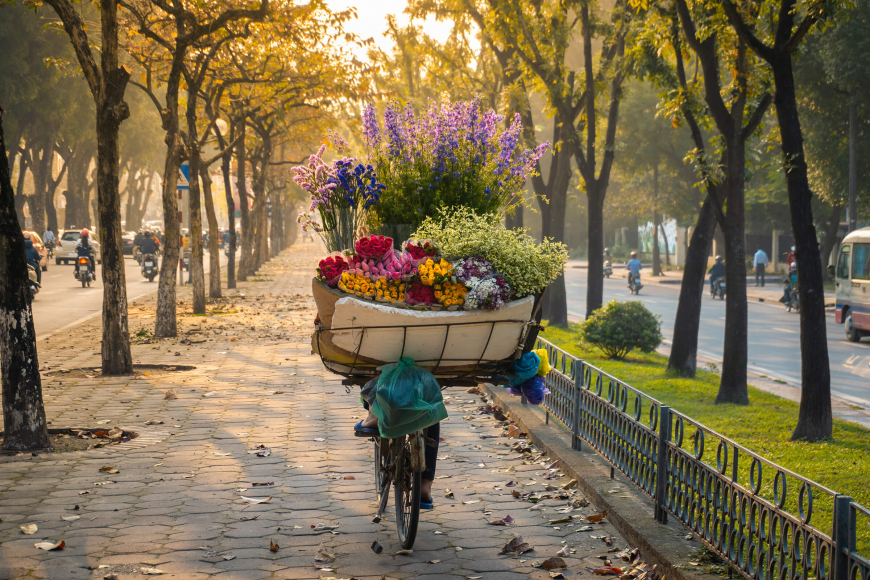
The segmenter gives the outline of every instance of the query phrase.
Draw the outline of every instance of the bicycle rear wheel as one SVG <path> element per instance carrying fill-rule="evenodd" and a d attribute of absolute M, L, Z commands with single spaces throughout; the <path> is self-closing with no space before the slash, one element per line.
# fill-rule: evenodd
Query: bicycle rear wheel
<path fill-rule="evenodd" d="M 375 477 L 376 493 L 380 494 L 382 489 L 386 471 L 389 467 L 389 453 L 384 454 L 381 449 L 382 441 L 379 437 L 374 437 L 374 444 L 375 449 L 374 456 L 374 465 Z"/>
<path fill-rule="evenodd" d="M 396 471 L 394 482 L 395 509 L 398 534 L 403 549 L 409 549 L 413 546 L 416 536 L 419 519 L 421 486 L 421 473 L 414 471 L 411 464 L 411 454 L 410 441 L 406 436 L 393 441 L 393 450 L 397 459 L 395 463 Z"/>

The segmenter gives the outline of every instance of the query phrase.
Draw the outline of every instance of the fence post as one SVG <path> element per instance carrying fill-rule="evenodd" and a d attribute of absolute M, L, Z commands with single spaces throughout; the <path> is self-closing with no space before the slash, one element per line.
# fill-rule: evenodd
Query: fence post
<path fill-rule="evenodd" d="M 855 532 L 851 507 L 852 497 L 836 495 L 834 499 L 833 530 L 832 539 L 834 546 L 834 557 L 831 563 L 833 571 L 832 580 L 847 580 L 849 576 L 849 553 L 855 551 Z"/>
<path fill-rule="evenodd" d="M 572 370 L 574 375 L 573 404 L 572 439 L 572 449 L 577 450 L 581 449 L 580 437 L 581 399 L 582 378 L 583 374 L 581 365 L 581 372 L 577 372 L 577 361 L 575 359 L 572 365 Z"/>
<path fill-rule="evenodd" d="M 662 405 L 659 408 L 659 431 L 657 445 L 656 479 L 655 500 L 655 520 L 663 524 L 667 524 L 667 512 L 666 508 L 667 496 L 668 462 L 668 452 L 667 445 L 671 440 L 671 422 L 670 407 Z"/>

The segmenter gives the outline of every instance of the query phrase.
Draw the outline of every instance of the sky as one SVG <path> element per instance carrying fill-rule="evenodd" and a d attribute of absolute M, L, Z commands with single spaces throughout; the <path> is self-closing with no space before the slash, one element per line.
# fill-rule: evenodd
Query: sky
<path fill-rule="evenodd" d="M 408 16 L 403 13 L 407 0 L 327 0 L 328 5 L 334 10 L 342 10 L 352 6 L 357 8 L 358 18 L 347 23 L 345 28 L 358 34 L 364 39 L 372 37 L 377 45 L 385 51 L 389 50 L 393 44 L 382 34 L 387 28 L 386 17 L 389 13 L 395 15 L 400 26 L 408 25 Z M 430 19 L 425 22 L 425 30 L 427 34 L 437 40 L 442 41 L 448 37 L 451 26 L 451 22 L 440 22 Z M 358 56 L 365 56 L 361 52 Z"/>

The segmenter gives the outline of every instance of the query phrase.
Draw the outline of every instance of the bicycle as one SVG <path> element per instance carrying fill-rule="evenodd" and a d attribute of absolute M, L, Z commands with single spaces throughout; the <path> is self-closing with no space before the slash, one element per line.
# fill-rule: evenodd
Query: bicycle
<path fill-rule="evenodd" d="M 423 438 L 422 431 L 417 431 L 410 435 L 392 439 L 384 439 L 378 436 L 373 437 L 375 448 L 375 482 L 379 500 L 378 510 L 372 522 L 380 523 L 389 501 L 390 487 L 393 487 L 394 504 L 398 536 L 403 549 L 409 549 L 413 546 L 416 536 L 420 511 L 421 475 L 425 468 L 425 459 L 423 455 Z"/>

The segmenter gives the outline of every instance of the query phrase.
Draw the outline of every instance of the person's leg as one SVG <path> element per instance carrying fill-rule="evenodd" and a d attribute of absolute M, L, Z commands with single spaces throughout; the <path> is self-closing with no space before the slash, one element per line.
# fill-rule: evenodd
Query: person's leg
<path fill-rule="evenodd" d="M 425 436 L 435 441 L 435 447 L 425 445 L 425 457 L 426 469 L 421 475 L 421 502 L 428 503 L 432 503 L 432 485 L 434 481 L 437 461 L 438 449 L 438 444 L 440 436 L 440 423 L 436 423 L 428 428 Z"/>
<path fill-rule="evenodd" d="M 755 270 L 755 285 L 758 286 L 759 282 L 759 267 L 760 266 L 756 265 Z"/>
<path fill-rule="evenodd" d="M 38 263 L 36 269 L 35 267 L 37 278 L 37 283 L 41 285 L 41 276 L 42 270 Z"/>
<path fill-rule="evenodd" d="M 763 263 L 760 268 L 761 278 L 761 286 L 764 287 L 765 285 L 765 266 Z"/>

